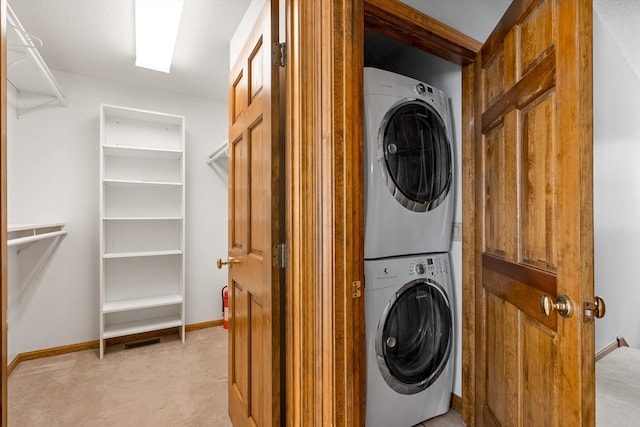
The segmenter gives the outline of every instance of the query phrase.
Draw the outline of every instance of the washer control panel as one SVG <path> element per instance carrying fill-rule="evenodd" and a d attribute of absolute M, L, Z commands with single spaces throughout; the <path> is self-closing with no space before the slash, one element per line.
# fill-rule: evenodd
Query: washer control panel
<path fill-rule="evenodd" d="M 427 276 L 425 277 L 447 274 L 449 271 L 449 265 L 447 257 L 440 256 L 426 256 L 412 259 L 409 263 L 409 269 L 408 274 L 411 276 L 415 275 L 420 276 Z"/>

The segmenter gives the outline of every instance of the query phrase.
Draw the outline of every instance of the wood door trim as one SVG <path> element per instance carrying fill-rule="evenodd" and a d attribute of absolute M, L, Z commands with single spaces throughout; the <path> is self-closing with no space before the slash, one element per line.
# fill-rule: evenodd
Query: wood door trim
<path fill-rule="evenodd" d="M 482 266 L 510 279 L 527 284 L 536 288 L 541 292 L 549 294 L 555 298 L 556 276 L 547 272 L 540 270 L 532 270 L 528 268 L 485 253 L 482 257 Z"/>
<path fill-rule="evenodd" d="M 535 66 L 531 67 L 523 78 L 503 95 L 498 98 L 482 115 L 482 132 L 487 133 L 494 127 L 502 121 L 506 112 L 514 105 L 519 108 L 530 103 L 543 95 L 555 86 L 555 49 L 551 49 Z"/>
<path fill-rule="evenodd" d="M 540 307 L 540 302 L 543 296 L 550 293 L 537 290 L 531 282 L 515 279 L 498 271 L 489 269 L 485 269 L 482 274 L 482 287 L 487 291 L 511 304 L 531 318 L 544 325 L 551 330 L 555 331 L 557 327 L 557 315 L 545 316 Z M 554 290 L 551 294 L 556 294 Z"/>
<path fill-rule="evenodd" d="M 470 63 L 480 46 L 478 42 L 394 0 L 288 0 L 287 5 L 287 29 L 288 55 L 287 75 L 286 230 L 290 264 L 286 270 L 287 426 L 335 425 L 333 426 L 364 426 L 365 373 L 364 298 L 353 298 L 351 289 L 354 281 L 364 283 L 363 270 L 364 175 L 363 164 L 362 82 L 364 27 L 376 28 L 386 22 L 380 30 L 386 33 L 391 29 L 401 27 L 400 40 L 459 64 Z"/>
<path fill-rule="evenodd" d="M 287 120 L 286 186 L 287 190 L 286 225 L 290 264 L 287 269 L 286 291 L 287 363 L 287 426 L 357 426 L 364 424 L 364 338 L 364 298 L 353 298 L 351 288 L 354 281 L 363 282 L 363 124 L 361 118 L 363 48 L 363 19 L 362 2 L 343 0 L 289 0 L 288 11 Z"/>
<path fill-rule="evenodd" d="M 476 392 L 475 388 L 476 354 L 475 346 L 476 314 L 475 302 L 477 297 L 476 275 L 482 275 L 482 267 L 480 259 L 474 256 L 474 252 L 481 241 L 481 235 L 476 232 L 475 225 L 477 209 L 476 202 L 478 198 L 476 194 L 475 173 L 481 165 L 477 164 L 481 160 L 475 156 L 475 116 L 476 64 L 472 63 L 462 68 L 462 221 L 462 358 L 462 412 L 463 422 L 468 425 L 473 425 L 472 417 L 475 412 Z"/>
<path fill-rule="evenodd" d="M 458 31 L 404 4 L 394 0 L 365 0 L 365 24 L 368 28 L 459 65 L 465 65 L 475 61 L 475 56 L 481 47 L 481 43 Z"/>

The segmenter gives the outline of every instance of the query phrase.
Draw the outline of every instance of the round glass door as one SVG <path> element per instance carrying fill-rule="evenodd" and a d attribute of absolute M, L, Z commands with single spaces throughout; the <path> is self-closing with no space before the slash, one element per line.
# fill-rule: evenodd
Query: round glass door
<path fill-rule="evenodd" d="M 388 188 L 396 200 L 409 210 L 423 212 L 434 209 L 442 203 L 448 194 L 452 179 L 452 163 L 451 144 L 447 137 L 445 126 L 439 114 L 427 103 L 417 100 L 412 100 L 398 105 L 389 110 L 382 121 L 378 137 L 378 162 Z"/>
<path fill-rule="evenodd" d="M 399 290 L 390 301 L 384 311 L 378 327 L 376 343 L 377 362 L 382 375 L 389 386 L 396 391 L 403 394 L 412 394 L 420 392 L 432 384 L 444 370 L 451 350 L 452 334 L 452 314 L 447 296 L 437 283 L 429 279 L 419 279 L 408 283 Z"/>

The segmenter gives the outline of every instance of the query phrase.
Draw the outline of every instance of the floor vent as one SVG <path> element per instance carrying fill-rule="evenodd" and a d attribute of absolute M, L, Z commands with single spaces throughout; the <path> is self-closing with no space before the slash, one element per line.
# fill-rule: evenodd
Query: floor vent
<path fill-rule="evenodd" d="M 160 338 L 154 338 L 152 339 L 140 341 L 124 344 L 124 350 L 131 349 L 146 346 L 160 343 Z"/>

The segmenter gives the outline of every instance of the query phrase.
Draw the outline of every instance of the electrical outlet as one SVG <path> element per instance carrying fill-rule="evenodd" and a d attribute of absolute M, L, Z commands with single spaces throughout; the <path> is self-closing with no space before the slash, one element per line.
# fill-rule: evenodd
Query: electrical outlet
<path fill-rule="evenodd" d="M 462 224 L 460 223 L 453 223 L 452 228 L 452 240 L 455 241 L 461 241 L 462 239 Z"/>

